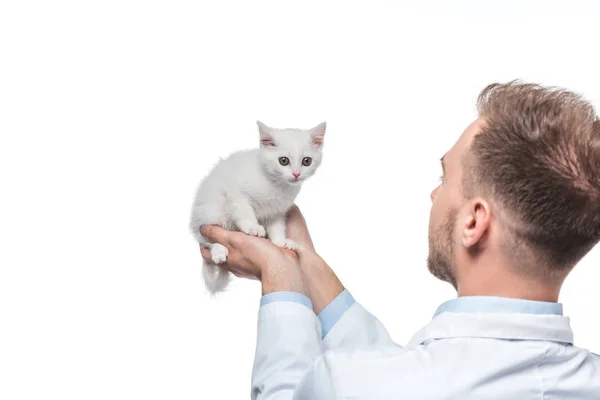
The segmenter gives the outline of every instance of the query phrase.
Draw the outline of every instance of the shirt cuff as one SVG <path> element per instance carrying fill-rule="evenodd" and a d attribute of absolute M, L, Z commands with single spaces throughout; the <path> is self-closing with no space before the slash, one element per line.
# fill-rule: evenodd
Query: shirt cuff
<path fill-rule="evenodd" d="M 340 319 L 343 315 L 355 302 L 355 300 L 350 293 L 350 292 L 345 289 L 317 315 L 321 323 L 322 333 L 323 340 L 327 334 Z"/>
<path fill-rule="evenodd" d="M 310 299 L 306 296 L 302 294 L 297 292 L 285 291 L 279 291 L 266 294 L 260 300 L 260 307 L 273 302 L 282 301 L 294 302 L 305 306 L 312 310 L 312 303 Z"/>

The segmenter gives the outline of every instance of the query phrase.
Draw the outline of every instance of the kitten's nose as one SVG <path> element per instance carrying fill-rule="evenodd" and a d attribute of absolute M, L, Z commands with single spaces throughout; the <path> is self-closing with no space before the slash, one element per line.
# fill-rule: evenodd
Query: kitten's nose
<path fill-rule="evenodd" d="M 300 177 L 300 172 L 293 171 L 295 172 L 292 173 L 295 178 L 298 179 L 299 175 Z"/>

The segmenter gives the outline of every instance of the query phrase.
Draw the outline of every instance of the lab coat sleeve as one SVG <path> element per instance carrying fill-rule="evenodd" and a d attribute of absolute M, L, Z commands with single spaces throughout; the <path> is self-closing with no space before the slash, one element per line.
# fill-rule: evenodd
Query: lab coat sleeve
<path fill-rule="evenodd" d="M 318 314 L 318 318 L 321 324 L 322 338 L 324 339 L 332 328 L 355 302 L 355 300 L 348 290 L 345 289 Z"/>
<path fill-rule="evenodd" d="M 318 318 L 310 308 L 296 302 L 288 301 L 276 301 L 261 306 L 259 310 L 258 321 L 257 344 L 251 382 L 251 400 L 290 400 L 303 377 L 312 369 L 315 362 L 322 353 L 321 328 Z"/>
<path fill-rule="evenodd" d="M 342 392 L 335 368 L 327 353 L 317 359 L 314 365 L 306 375 L 302 379 L 298 385 L 293 396 L 293 400 L 326 400 L 337 399 Z"/>
<path fill-rule="evenodd" d="M 331 328 L 327 334 L 323 339 L 323 347 L 324 351 L 330 350 L 341 347 L 353 347 L 369 345 L 396 345 L 392 340 L 388 332 L 381 322 L 364 308 L 359 302 L 354 302 L 349 307 Z"/>

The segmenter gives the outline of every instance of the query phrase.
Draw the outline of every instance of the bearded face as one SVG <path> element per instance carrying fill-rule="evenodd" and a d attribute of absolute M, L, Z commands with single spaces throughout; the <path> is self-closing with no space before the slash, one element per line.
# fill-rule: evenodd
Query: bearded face
<path fill-rule="evenodd" d="M 436 221 L 432 211 L 432 216 L 430 222 L 428 235 L 429 249 L 429 253 L 427 261 L 428 270 L 436 277 L 441 280 L 452 284 L 455 289 L 457 289 L 457 284 L 455 275 L 453 243 L 454 233 L 458 211 L 457 209 L 450 209 L 446 214 L 442 216 L 443 218 L 440 222 Z"/>

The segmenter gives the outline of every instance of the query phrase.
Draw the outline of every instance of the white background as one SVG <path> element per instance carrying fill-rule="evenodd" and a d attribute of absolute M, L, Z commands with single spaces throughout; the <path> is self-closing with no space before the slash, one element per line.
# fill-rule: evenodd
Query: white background
<path fill-rule="evenodd" d="M 248 399 L 260 289 L 257 282 L 236 281 L 229 292 L 212 301 L 205 293 L 201 279 L 199 249 L 186 228 L 196 186 L 221 155 L 258 145 L 257 118 L 272 126 L 310 128 L 325 119 L 328 123 L 324 162 L 318 174 L 306 184 L 298 200 L 319 251 L 359 302 L 377 316 L 401 345 L 429 320 L 437 305 L 455 295 L 450 286 L 430 276 L 426 268 L 429 195 L 440 175 L 439 159 L 475 117 L 475 97 L 486 84 L 516 78 L 578 90 L 600 107 L 599 13 L 592 1 L 478 2 L 341 2 L 57 1 L 53 2 L 5 1 L 0 6 L 0 399 Z M 600 253 L 598 247 L 579 264 L 566 283 L 561 298 L 574 327 L 576 344 L 600 352 L 600 327 L 597 316 Z"/>

